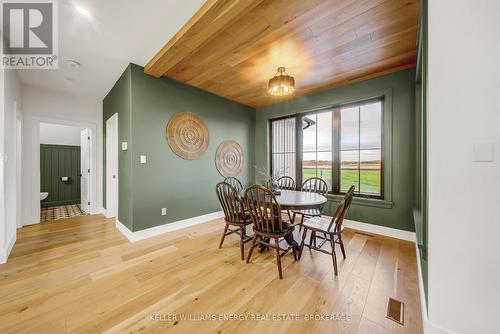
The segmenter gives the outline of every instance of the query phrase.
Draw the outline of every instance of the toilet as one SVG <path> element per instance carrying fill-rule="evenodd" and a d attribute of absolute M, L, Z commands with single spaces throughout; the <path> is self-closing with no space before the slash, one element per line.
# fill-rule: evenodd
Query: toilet
<path fill-rule="evenodd" d="M 45 200 L 48 196 L 48 192 L 41 192 L 40 195 L 40 199 L 41 201 Z"/>

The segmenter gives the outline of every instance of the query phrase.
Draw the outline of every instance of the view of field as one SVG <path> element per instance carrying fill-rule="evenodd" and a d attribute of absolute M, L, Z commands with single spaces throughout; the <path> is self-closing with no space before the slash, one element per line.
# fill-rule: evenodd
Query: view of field
<path fill-rule="evenodd" d="M 356 192 L 369 193 L 373 193 L 378 194 L 380 190 L 380 170 L 361 170 L 361 180 L 360 189 L 358 189 L 358 176 L 359 178 L 358 170 L 348 169 L 341 169 L 341 190 L 347 190 L 353 183 L 356 187 Z M 323 178 L 331 188 L 332 172 L 331 168 L 325 169 L 318 169 L 318 175 L 316 175 L 316 170 L 311 168 L 303 168 L 303 180 L 308 178 L 317 176 Z"/>

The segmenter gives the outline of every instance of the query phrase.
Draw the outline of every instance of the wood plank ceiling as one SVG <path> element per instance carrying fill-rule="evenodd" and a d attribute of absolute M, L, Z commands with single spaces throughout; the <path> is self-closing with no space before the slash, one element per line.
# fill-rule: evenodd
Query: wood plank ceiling
<path fill-rule="evenodd" d="M 284 98 L 270 96 L 267 89 L 267 83 L 279 66 L 284 66 L 289 74 L 295 77 L 296 89 L 291 98 L 366 79 L 415 66 L 419 8 L 419 0 L 208 0 L 200 9 L 145 67 L 145 72 L 156 77 L 166 76 L 252 107 L 260 107 L 277 102 Z"/>

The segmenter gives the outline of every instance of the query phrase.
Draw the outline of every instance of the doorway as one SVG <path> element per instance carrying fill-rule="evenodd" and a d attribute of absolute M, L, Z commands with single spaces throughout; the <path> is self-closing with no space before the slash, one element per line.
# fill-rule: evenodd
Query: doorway
<path fill-rule="evenodd" d="M 84 215 L 90 213 L 91 157 L 91 144 L 92 132 L 89 128 L 41 122 L 39 129 L 40 155 L 40 221 L 43 222 Z"/>
<path fill-rule="evenodd" d="M 117 217 L 118 213 L 118 114 L 115 114 L 106 121 L 106 215 L 108 218 Z"/>

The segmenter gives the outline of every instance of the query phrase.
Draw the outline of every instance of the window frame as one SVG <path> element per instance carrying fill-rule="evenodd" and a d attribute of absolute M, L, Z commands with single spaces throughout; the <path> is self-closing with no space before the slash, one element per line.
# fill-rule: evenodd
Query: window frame
<path fill-rule="evenodd" d="M 340 142 L 341 136 L 340 122 L 341 108 L 353 106 L 360 106 L 376 102 L 381 102 L 381 144 L 380 185 L 380 194 L 355 193 L 354 197 L 361 198 L 379 200 L 385 200 L 385 172 L 386 158 L 385 154 L 386 144 L 385 118 L 386 110 L 385 105 L 387 100 L 385 95 L 373 97 L 323 107 L 312 110 L 268 119 L 269 135 L 269 157 L 271 172 L 273 169 L 273 149 L 272 151 L 273 139 L 272 122 L 295 117 L 296 130 L 295 128 L 296 154 L 296 187 L 299 189 L 305 180 L 303 180 L 303 140 L 302 117 L 309 115 L 313 115 L 328 111 L 332 112 L 332 186 L 327 193 L 333 195 L 344 195 L 345 191 L 340 190 L 341 167 L 340 154 Z"/>

